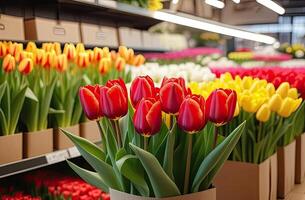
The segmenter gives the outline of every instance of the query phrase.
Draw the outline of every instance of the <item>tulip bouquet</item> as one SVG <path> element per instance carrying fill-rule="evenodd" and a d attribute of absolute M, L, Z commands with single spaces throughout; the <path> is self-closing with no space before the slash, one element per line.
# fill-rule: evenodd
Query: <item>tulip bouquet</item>
<path fill-rule="evenodd" d="M 160 88 L 156 88 L 152 79 L 148 76 L 138 77 L 132 82 L 129 95 L 124 82 L 120 79 L 107 81 L 106 85 L 90 85 L 80 88 L 79 93 L 80 100 L 86 115 L 90 120 L 97 120 L 102 138 L 102 143 L 100 147 L 80 137 L 74 135 L 64 130 L 63 131 L 74 143 L 82 155 L 86 159 L 96 172 L 90 171 L 80 167 L 68 161 L 72 169 L 86 181 L 107 192 L 121 191 L 125 193 L 146 197 L 155 197 L 160 198 L 176 196 L 203 191 L 211 188 L 213 178 L 228 157 L 241 136 L 245 123 L 241 124 L 230 134 L 226 138 L 214 133 L 214 123 L 218 125 L 228 123 L 233 117 L 236 104 L 236 93 L 231 90 L 219 90 L 216 95 L 211 95 L 206 102 L 201 95 L 194 95 L 186 88 L 184 78 L 164 78 Z M 217 99 L 221 97 L 224 104 L 220 104 Z M 217 117 L 213 114 L 217 112 Z M 168 115 L 170 120 L 166 120 Z"/>
<path fill-rule="evenodd" d="M 195 94 L 202 94 L 203 96 L 207 96 L 214 90 L 218 88 L 223 88 L 234 89 L 237 93 L 238 104 L 237 108 L 236 116 L 231 123 L 221 128 L 220 133 L 225 135 L 237 126 L 235 125 L 247 119 L 246 132 L 247 133 L 242 135 L 241 139 L 236 146 L 231 156 L 232 160 L 255 163 L 260 163 L 262 162 L 276 152 L 277 146 L 278 144 L 285 145 L 290 143 L 294 138 L 296 134 L 303 130 L 302 129 L 304 116 L 304 104 L 300 107 L 302 99 L 298 97 L 298 93 L 296 88 L 291 88 L 287 82 L 281 84 L 279 88 L 276 91 L 273 84 L 269 83 L 265 80 L 255 79 L 248 76 L 243 77 L 242 80 L 238 75 L 233 79 L 229 73 L 228 73 L 222 75 L 213 82 L 207 83 L 191 83 L 190 87 Z"/>

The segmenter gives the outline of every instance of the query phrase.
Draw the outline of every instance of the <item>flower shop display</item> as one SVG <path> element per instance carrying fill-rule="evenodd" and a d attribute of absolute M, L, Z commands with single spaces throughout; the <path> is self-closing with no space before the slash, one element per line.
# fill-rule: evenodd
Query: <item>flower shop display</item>
<path fill-rule="evenodd" d="M 233 119 L 232 123 L 222 127 L 219 132 L 224 134 L 233 130 L 232 124 L 239 124 L 242 120 L 247 120 L 246 130 L 237 144 L 231 155 L 230 160 L 225 165 L 216 180 L 216 185 L 219 189 L 218 197 L 221 199 L 242 199 L 250 197 L 254 199 L 276 199 L 276 179 L 278 176 L 278 196 L 283 197 L 281 191 L 285 190 L 285 196 L 294 184 L 294 162 L 286 161 L 282 163 L 282 155 L 280 147 L 276 156 L 277 145 L 284 146 L 289 149 L 288 144 L 292 144 L 296 135 L 300 134 L 304 127 L 304 103 L 300 106 L 302 99 L 298 97 L 298 91 L 294 88 L 290 88 L 289 84 L 284 81 L 276 90 L 274 85 L 265 80 L 255 79 L 249 76 L 245 76 L 241 79 L 238 75 L 234 78 L 228 73 L 221 75 L 221 76 L 213 82 L 207 83 L 191 83 L 190 87 L 195 94 L 200 94 L 207 97 L 214 89 L 221 88 L 225 88 L 234 89 L 237 93 L 239 112 L 238 116 Z M 292 152 L 287 156 L 294 161 L 296 155 Z M 277 177 L 277 160 L 277 157 L 279 172 Z M 233 179 L 236 184 L 230 184 Z M 284 188 L 281 183 L 287 183 Z M 250 177 L 253 181 L 249 182 Z"/>
<path fill-rule="evenodd" d="M 160 83 L 162 80 L 164 76 L 171 77 L 182 77 L 188 82 L 195 81 L 199 82 L 208 81 L 212 81 L 215 77 L 215 76 L 211 71 L 209 68 L 206 68 L 192 62 L 182 63 L 178 64 L 162 65 L 155 63 L 151 62 L 153 63 L 146 63 L 143 65 L 139 67 L 135 68 L 134 67 L 130 69 L 131 73 L 131 79 L 135 79 L 138 76 L 148 75 L 152 78 L 155 83 Z"/>
<path fill-rule="evenodd" d="M 289 54 L 293 56 L 293 57 L 298 59 L 303 58 L 305 57 L 305 49 L 304 44 L 297 43 L 295 44 L 289 45 L 291 44 L 285 43 L 283 44 L 282 44 L 278 50 L 281 52 Z"/>
<path fill-rule="evenodd" d="M 145 58 L 141 55 L 135 55 L 134 51 L 123 46 L 119 47 L 118 52 L 110 51 L 108 47 L 100 48 L 97 47 L 92 50 L 86 50 L 83 44 L 66 44 L 62 50 L 60 43 L 43 43 L 41 48 L 38 48 L 35 43 L 29 42 L 25 48 L 20 43 L 6 42 L 0 42 L 0 63 L 2 67 L 0 71 L 0 128 L 1 138 L 0 136 L 1 148 L 9 149 L 4 145 L 14 144 L 10 148 L 16 149 L 0 157 L 4 160 L 0 163 L 5 163 L 21 159 L 23 153 L 23 157 L 31 157 L 40 155 L 51 152 L 55 149 L 61 149 L 66 148 L 72 145 L 66 136 L 58 131 L 58 127 L 72 127 L 73 132 L 98 141 L 99 134 L 87 133 L 91 130 L 86 127 L 93 127 L 98 130 L 97 125 L 90 122 L 86 123 L 87 119 L 84 117 L 78 96 L 78 88 L 83 85 L 98 83 L 105 83 L 108 79 L 113 78 L 122 77 L 125 81 L 130 81 L 130 73 L 125 71 L 125 65 L 134 66 L 140 66 L 145 62 Z M 24 132 L 23 136 L 14 132 Z M 11 137 L 14 141 L 8 142 Z M 81 128 L 78 126 L 81 122 Z"/>
<path fill-rule="evenodd" d="M 83 109 L 89 119 L 96 120 L 99 126 L 102 139 L 101 147 L 96 145 L 85 139 L 63 130 L 66 135 L 72 140 L 82 155 L 95 170 L 91 172 L 68 161 L 71 168 L 86 181 L 107 192 L 109 191 L 111 200 L 128 199 L 216 199 L 216 191 L 212 184 L 214 177 L 220 169 L 238 141 L 245 127 L 245 122 L 238 125 L 234 131 L 226 137 L 214 133 L 216 125 L 229 123 L 234 116 L 236 105 L 236 93 L 231 90 L 216 90 L 217 95 L 212 95 L 206 100 L 200 95 L 193 95 L 186 86 L 183 78 L 164 78 L 160 88 L 156 88 L 152 80 L 149 76 L 136 77 L 130 88 L 130 102 L 125 84 L 121 79 L 111 80 L 104 85 L 90 85 L 80 88 L 80 97 Z M 212 114 L 216 112 L 220 116 L 215 118 Z M 222 98 L 220 103 L 217 98 Z"/>

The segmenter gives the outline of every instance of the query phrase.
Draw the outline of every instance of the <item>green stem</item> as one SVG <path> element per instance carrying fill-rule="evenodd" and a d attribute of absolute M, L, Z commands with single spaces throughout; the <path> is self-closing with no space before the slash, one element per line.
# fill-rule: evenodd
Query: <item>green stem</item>
<path fill-rule="evenodd" d="M 119 124 L 119 120 L 114 120 L 114 123 L 116 128 L 114 129 L 116 129 L 116 133 L 118 141 L 117 140 L 118 144 L 118 147 L 121 148 L 122 146 L 122 141 L 121 132 Z"/>
<path fill-rule="evenodd" d="M 191 164 L 192 152 L 192 148 L 193 144 L 192 137 L 193 135 L 192 134 L 188 134 L 188 141 L 187 156 L 185 172 L 184 183 L 184 190 L 183 194 L 187 194 L 189 190 L 189 186 L 190 172 Z"/>
<path fill-rule="evenodd" d="M 144 135 L 144 150 L 147 151 L 148 147 L 148 137 L 145 137 Z"/>
<path fill-rule="evenodd" d="M 219 128 L 218 126 L 215 126 L 214 136 L 213 149 L 216 147 L 217 143 L 218 136 Z"/>

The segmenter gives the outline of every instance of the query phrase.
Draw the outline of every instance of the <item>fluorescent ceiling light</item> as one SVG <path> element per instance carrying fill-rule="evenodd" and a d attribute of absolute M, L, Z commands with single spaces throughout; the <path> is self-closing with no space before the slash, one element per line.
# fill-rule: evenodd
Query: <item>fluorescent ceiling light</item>
<path fill-rule="evenodd" d="M 156 19 L 181 25 L 198 29 L 217 33 L 221 34 L 235 37 L 254 41 L 260 42 L 268 44 L 272 44 L 277 41 L 276 40 L 275 38 L 265 35 L 246 31 L 239 29 L 234 28 L 234 27 L 216 22 L 213 21 L 200 18 L 200 19 L 201 20 L 188 17 L 185 17 L 180 14 L 180 15 L 176 14 L 176 15 L 160 11 L 154 11 L 156 12 L 152 12 L 152 17 Z"/>
<path fill-rule="evenodd" d="M 179 0 L 172 0 L 173 5 L 174 4 L 178 4 Z"/>
<path fill-rule="evenodd" d="M 205 0 L 205 3 L 212 6 L 220 9 L 224 8 L 225 5 L 224 2 L 217 0 Z"/>
<path fill-rule="evenodd" d="M 281 15 L 283 15 L 285 13 L 285 9 L 273 1 L 271 0 L 256 0 L 257 2 L 266 7 Z"/>
<path fill-rule="evenodd" d="M 232 0 L 234 3 L 239 4 L 240 2 L 240 0 Z"/>

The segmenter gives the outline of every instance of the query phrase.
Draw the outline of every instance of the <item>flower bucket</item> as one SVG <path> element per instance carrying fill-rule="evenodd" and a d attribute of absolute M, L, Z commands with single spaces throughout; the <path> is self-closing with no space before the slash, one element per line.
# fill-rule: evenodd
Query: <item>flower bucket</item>
<path fill-rule="evenodd" d="M 277 198 L 276 191 L 277 193 L 277 155 L 275 154 L 260 164 L 247 163 L 243 162 L 231 161 L 227 161 L 215 179 L 215 186 L 217 189 L 217 200 L 257 200 L 276 200 Z"/>
<path fill-rule="evenodd" d="M 59 128 L 55 128 L 54 131 L 54 149 L 58 150 L 70 148 L 70 147 L 74 146 L 73 142 L 63 133 L 62 132 Z M 75 135 L 79 136 L 79 131 L 80 133 L 79 126 L 78 124 L 73 126 L 62 128 L 63 129 Z"/>
<path fill-rule="evenodd" d="M 296 159 L 295 176 L 295 183 L 300 184 L 304 181 L 305 173 L 305 133 L 303 133 L 303 134 L 297 137 L 296 140 Z"/>
<path fill-rule="evenodd" d="M 110 190 L 110 199 L 113 200 L 216 200 L 216 188 L 213 188 L 208 190 L 196 193 L 178 196 L 174 197 L 160 198 L 144 197 L 138 196 L 133 195 L 118 191 L 111 189 Z"/>
<path fill-rule="evenodd" d="M 88 121 L 90 122 L 85 122 L 80 124 L 80 136 L 87 139 L 92 142 L 97 142 L 101 141 L 101 139 L 98 126 L 96 122 L 94 121 Z"/>
<path fill-rule="evenodd" d="M 37 156 L 52 152 L 53 150 L 53 129 L 45 129 L 47 130 L 43 130 L 32 132 L 28 132 L 23 134 L 23 154 L 24 158 L 28 158 Z"/>
<path fill-rule="evenodd" d="M 277 152 L 278 156 L 278 185 L 277 192 L 278 198 L 285 198 L 288 194 L 294 187 L 295 183 L 295 169 L 296 147 L 296 143 L 295 141 L 290 144 L 284 147 L 280 147 Z"/>
<path fill-rule="evenodd" d="M 0 138 L 0 165 L 16 161 L 22 159 L 22 133 L 16 133 L 12 135 L 2 136 Z"/>

